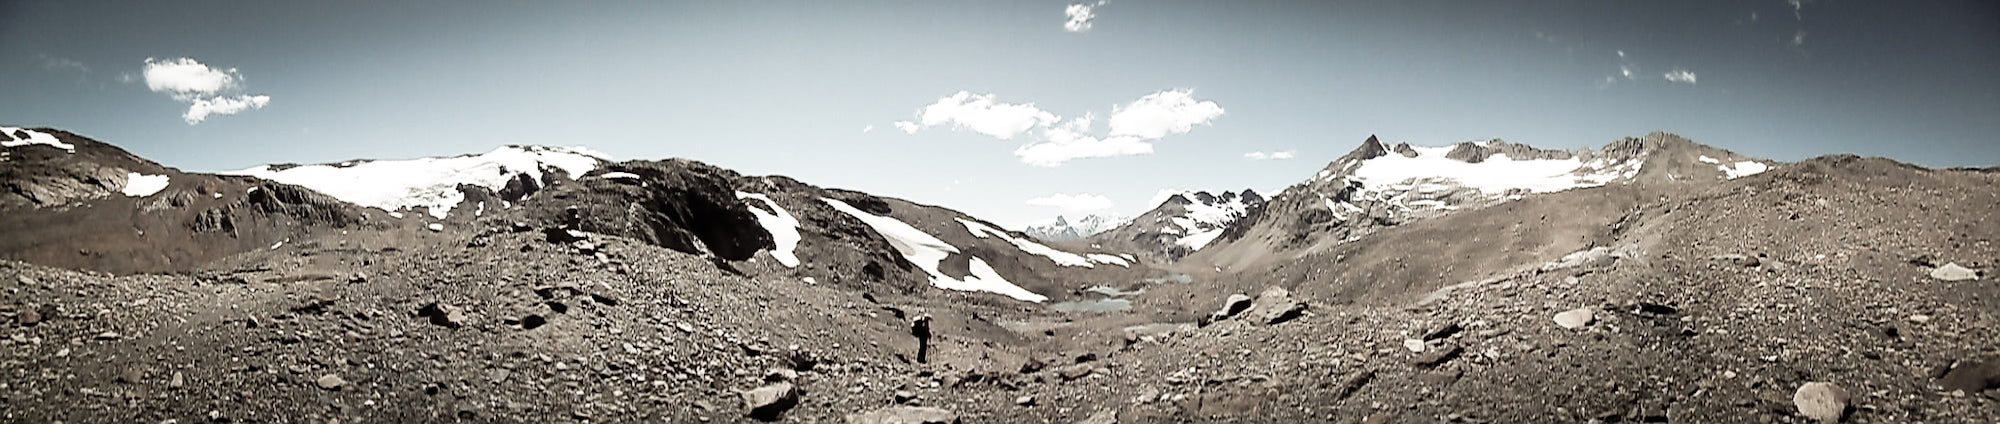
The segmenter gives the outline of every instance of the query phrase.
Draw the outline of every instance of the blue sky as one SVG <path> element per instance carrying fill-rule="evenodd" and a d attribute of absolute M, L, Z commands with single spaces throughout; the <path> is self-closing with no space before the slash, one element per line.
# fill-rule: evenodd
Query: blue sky
<path fill-rule="evenodd" d="M 1271 190 L 1302 180 L 1373 133 L 1392 141 L 1434 145 L 1493 137 L 1548 147 L 1595 146 L 1661 129 L 1742 153 L 1786 161 L 1845 151 L 1937 166 L 2000 165 L 2000 6 L 1984 1 L 1890 2 L 1808 1 L 1538 2 L 1396 1 L 1340 2 L 1116 0 L 1090 4 L 1089 29 L 1066 28 L 1071 1 L 782 1 L 574 2 L 179 2 L 16 1 L 0 3 L 0 125 L 63 127 L 188 171 L 238 169 L 261 164 L 479 153 L 501 144 L 586 145 L 624 159 L 687 157 L 753 174 L 782 174 L 823 186 L 850 188 L 951 207 L 1012 227 L 1066 211 L 1028 202 L 1057 193 L 1105 197 L 1070 205 L 1134 214 L 1161 188 Z M 1145 143 L 1151 153 L 1033 163 L 1017 150 L 1057 139 Z M 160 63 L 185 59 L 230 79 L 223 87 L 148 84 L 147 59 Z M 963 107 L 910 134 L 896 122 L 922 123 L 921 110 L 961 91 L 1018 115 Z M 242 101 L 236 114 L 213 112 L 193 124 L 187 114 L 196 101 Z M 963 124 L 1022 129 L 1004 139 Z M 1289 152 L 1291 159 L 1247 159 L 1251 152 Z"/>

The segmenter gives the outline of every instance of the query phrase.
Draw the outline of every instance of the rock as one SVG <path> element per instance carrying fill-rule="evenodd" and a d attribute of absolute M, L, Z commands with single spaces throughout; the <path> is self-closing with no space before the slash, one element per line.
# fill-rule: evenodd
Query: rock
<path fill-rule="evenodd" d="M 1334 399 L 1344 399 L 1350 396 L 1371 381 L 1375 376 L 1375 371 L 1371 369 L 1365 369 L 1342 379 L 1334 392 Z"/>
<path fill-rule="evenodd" d="M 172 373 L 169 379 L 168 386 L 167 387 L 177 389 L 185 386 L 185 376 L 180 372 L 177 371 Z"/>
<path fill-rule="evenodd" d="M 1711 259 L 1729 262 L 1734 265 L 1745 267 L 1755 267 L 1763 263 L 1759 257 L 1737 254 L 1726 254 L 1724 255 L 1711 256 Z"/>
<path fill-rule="evenodd" d="M 1555 314 L 1554 320 L 1558 325 L 1566 329 L 1574 329 L 1584 327 L 1590 325 L 1594 320 L 1596 310 L 1594 308 L 1586 307 Z"/>
<path fill-rule="evenodd" d="M 328 374 L 316 379 L 317 386 L 323 389 L 338 391 L 347 383 L 342 377 L 332 374 Z"/>
<path fill-rule="evenodd" d="M 764 377 L 764 381 L 769 382 L 792 382 L 797 380 L 799 376 L 798 372 L 792 369 L 784 368 L 771 368 L 766 371 Z"/>
<path fill-rule="evenodd" d="M 1226 298 L 1223 307 L 1219 310 L 1213 313 L 1203 320 L 1203 325 L 1227 319 L 1252 307 L 1252 300 L 1249 296 L 1242 294 L 1232 294 Z"/>
<path fill-rule="evenodd" d="M 1075 364 L 1058 368 L 1055 371 L 1062 380 L 1069 381 L 1079 379 L 1090 375 L 1095 368 L 1089 364 Z"/>
<path fill-rule="evenodd" d="M 1310 306 L 1307 302 L 1289 301 L 1281 305 L 1275 305 L 1272 308 L 1265 310 L 1261 317 L 1263 322 L 1268 325 L 1274 325 L 1289 321 L 1303 316 Z"/>
<path fill-rule="evenodd" d="M 1461 326 L 1455 322 L 1449 322 L 1425 332 L 1422 336 L 1421 340 L 1425 342 L 1447 338 L 1463 330 Z"/>
<path fill-rule="evenodd" d="M 1395 414 L 1385 411 L 1379 411 L 1365 417 L 1361 422 L 1364 424 L 1387 424 L 1395 420 L 1396 416 Z"/>
<path fill-rule="evenodd" d="M 1105 409 L 1092 414 L 1076 424 L 1116 424 L 1119 422 L 1118 415 L 1118 411 L 1113 409 Z"/>
<path fill-rule="evenodd" d="M 1816 382 L 1811 382 L 1803 385 L 1796 391 L 1793 397 L 1793 402 L 1801 415 L 1814 420 L 1827 423 L 1838 422 L 1845 416 L 1850 400 L 1849 394 L 1841 387 L 1832 383 Z"/>
<path fill-rule="evenodd" d="M 786 411 L 798 404 L 802 394 L 797 387 L 790 383 L 777 383 L 742 392 L 741 397 L 746 409 L 746 415 L 754 419 L 765 421 L 775 421 Z"/>
<path fill-rule="evenodd" d="M 1308 303 L 1294 300 L 1290 295 L 1289 291 L 1281 287 L 1272 286 L 1266 289 L 1255 299 L 1252 306 L 1257 312 L 1257 319 L 1267 325 L 1274 325 L 1295 319 L 1302 316 L 1311 307 Z"/>
<path fill-rule="evenodd" d="M 1930 254 L 1922 254 L 1907 260 L 1910 264 L 1927 268 L 1932 268 L 1937 266 L 1935 262 L 1937 258 Z"/>
<path fill-rule="evenodd" d="M 1431 349 L 1426 352 L 1417 354 L 1410 359 L 1411 364 L 1424 367 L 1435 367 L 1456 358 L 1462 351 L 1461 346 L 1448 344 L 1447 345 Z"/>
<path fill-rule="evenodd" d="M 846 415 L 843 421 L 847 424 L 957 424 L 961 422 L 958 414 L 945 409 L 930 407 L 901 406 L 879 409 L 863 413 Z"/>
<path fill-rule="evenodd" d="M 1423 340 L 1415 339 L 1405 339 L 1402 344 L 1405 348 L 1413 353 L 1420 353 L 1427 349 L 1427 345 Z"/>
<path fill-rule="evenodd" d="M 427 317 L 432 324 L 452 328 L 458 328 L 463 326 L 467 319 L 463 309 L 445 304 L 433 302 L 426 304 L 419 309 L 418 316 Z"/>
<path fill-rule="evenodd" d="M 432 232 L 441 232 L 444 228 L 442 224 L 436 223 L 432 223 L 427 225 L 427 229 Z"/>
<path fill-rule="evenodd" d="M 893 401 L 897 404 L 902 404 L 909 403 L 917 399 L 917 394 L 913 392 L 905 390 L 898 390 L 893 395 Z"/>
<path fill-rule="evenodd" d="M 1028 395 L 1023 395 L 1015 399 L 1015 405 L 1026 407 L 1027 406 L 1032 406 L 1036 403 L 1036 399 L 1032 396 Z"/>
<path fill-rule="evenodd" d="M 1653 315 L 1658 316 L 1673 315 L 1678 313 L 1678 309 L 1671 306 L 1644 302 L 1640 302 L 1634 305 L 1634 310 L 1636 313 Z"/>
<path fill-rule="evenodd" d="M 1944 281 L 1956 281 L 1975 280 L 1980 278 L 1980 274 L 1979 270 L 1965 268 L 1955 263 L 1948 263 L 1932 270 L 1929 274 L 1931 278 Z"/>
<path fill-rule="evenodd" d="M 2000 389 L 2000 357 L 1996 357 L 1974 362 L 1961 362 L 1951 368 L 1942 378 L 1941 384 L 1948 390 L 1964 391 L 1969 394 L 1994 389 Z"/>
<path fill-rule="evenodd" d="M 35 310 L 29 309 L 20 312 L 16 317 L 18 324 L 22 326 L 34 326 L 41 322 L 43 318 L 41 314 Z"/>

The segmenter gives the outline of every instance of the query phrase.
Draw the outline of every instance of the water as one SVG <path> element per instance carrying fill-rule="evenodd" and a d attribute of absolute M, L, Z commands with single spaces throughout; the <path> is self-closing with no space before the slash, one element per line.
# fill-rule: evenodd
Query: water
<path fill-rule="evenodd" d="M 1130 310 L 1132 306 L 1130 299 L 1116 298 L 1105 298 L 1103 299 L 1096 299 L 1074 300 L 1054 303 L 1049 306 L 1054 310 L 1065 313 L 1098 313 L 1121 312 Z"/>

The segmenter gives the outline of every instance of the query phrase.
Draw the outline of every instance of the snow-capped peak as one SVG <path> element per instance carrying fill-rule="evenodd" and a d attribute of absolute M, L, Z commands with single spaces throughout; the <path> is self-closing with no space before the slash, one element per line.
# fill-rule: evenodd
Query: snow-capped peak
<path fill-rule="evenodd" d="M 609 155 L 584 147 L 518 146 L 510 144 L 482 154 L 451 157 L 432 157 L 404 160 L 368 160 L 304 166 L 279 166 L 265 165 L 221 174 L 254 176 L 274 181 L 306 187 L 350 203 L 392 212 L 422 207 L 435 217 L 443 219 L 465 199 L 459 185 L 479 186 L 499 192 L 508 186 L 509 182 L 524 176 L 538 185 L 546 181 L 544 170 L 560 171 L 573 180 L 610 160 Z"/>
<path fill-rule="evenodd" d="M 1071 221 L 1064 216 L 1057 216 L 1053 220 L 1028 226 L 1022 229 L 1023 233 L 1035 238 L 1048 241 L 1065 241 L 1081 239 L 1112 229 L 1126 222 L 1127 218 L 1104 215 L 1090 214 Z"/>

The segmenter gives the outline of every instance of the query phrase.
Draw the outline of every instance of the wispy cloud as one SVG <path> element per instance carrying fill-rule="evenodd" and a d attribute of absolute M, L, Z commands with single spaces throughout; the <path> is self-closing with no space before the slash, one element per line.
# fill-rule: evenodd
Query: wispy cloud
<path fill-rule="evenodd" d="M 1223 114 L 1224 110 L 1217 102 L 1196 99 L 1191 89 L 1177 89 L 1153 93 L 1126 104 L 1115 106 L 1107 121 L 1107 131 L 1101 136 L 1094 131 L 1096 116 L 1093 112 L 1067 119 L 1029 104 L 1000 103 L 993 94 L 977 95 L 962 91 L 921 109 L 916 120 L 894 122 L 897 128 L 912 134 L 931 127 L 948 125 L 1005 140 L 1038 130 L 1040 138 L 1018 148 L 1013 152 L 1023 162 L 1034 166 L 1055 167 L 1071 160 L 1149 154 L 1153 152 L 1152 142 L 1170 135 L 1190 132 L 1195 126 L 1208 124 Z"/>
<path fill-rule="evenodd" d="M 1796 31 L 1789 41 L 1789 45 L 1795 48 L 1802 47 L 1806 41 L 1807 32 L 1802 29 Z"/>
<path fill-rule="evenodd" d="M 1096 15 L 1095 11 L 1096 7 L 1105 5 L 1106 1 L 1098 1 L 1094 3 L 1077 3 L 1068 5 L 1065 9 L 1065 15 L 1064 30 L 1070 32 L 1085 32 L 1092 29 Z"/>
<path fill-rule="evenodd" d="M 1802 10 L 1805 4 L 1810 2 L 1810 0 L 1786 0 L 1786 3 L 1793 8 L 1794 14 L 1796 20 L 1802 20 Z"/>
<path fill-rule="evenodd" d="M 1025 203 L 1030 206 L 1053 207 L 1072 212 L 1080 212 L 1104 210 L 1112 208 L 1114 204 L 1112 200 L 1105 196 L 1089 193 L 1070 194 L 1062 193 L 1056 193 L 1051 195 L 1029 199 Z"/>
<path fill-rule="evenodd" d="M 182 116 L 189 125 L 199 124 L 212 115 L 231 115 L 249 110 L 260 109 L 269 103 L 271 99 L 268 95 L 243 95 L 243 78 L 236 68 L 220 69 L 212 68 L 193 59 L 185 58 L 164 59 L 146 58 L 142 74 L 149 90 L 165 94 L 173 99 L 190 104 L 188 109 Z"/>
<path fill-rule="evenodd" d="M 1296 154 L 1292 151 L 1279 151 L 1266 153 L 1261 151 L 1254 151 L 1243 154 L 1244 159 L 1257 160 L 1285 160 L 1294 158 Z"/>
<path fill-rule="evenodd" d="M 875 126 L 871 124 L 869 125 L 865 125 L 861 130 L 862 133 L 868 133 L 872 132 L 875 128 Z"/>
<path fill-rule="evenodd" d="M 41 60 L 44 70 L 52 72 L 72 72 L 82 74 L 87 74 L 91 71 L 89 67 L 79 61 L 67 58 L 51 56 L 46 54 L 38 54 L 38 58 Z"/>
<path fill-rule="evenodd" d="M 1693 85 L 1697 84 L 1697 75 L 1693 72 L 1683 69 L 1677 68 L 1664 74 L 1664 78 L 1668 81 L 1675 83 L 1679 83 Z"/>

